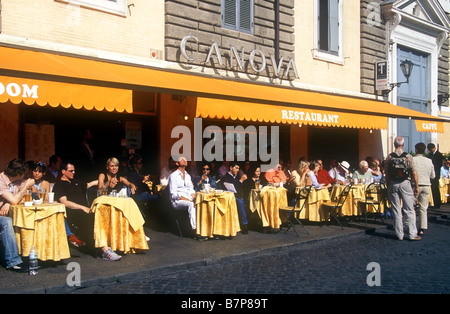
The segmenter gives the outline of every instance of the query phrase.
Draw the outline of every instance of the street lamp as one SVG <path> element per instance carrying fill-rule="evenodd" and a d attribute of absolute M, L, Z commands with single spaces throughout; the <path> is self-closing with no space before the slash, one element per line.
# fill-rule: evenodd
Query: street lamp
<path fill-rule="evenodd" d="M 384 91 L 386 95 L 394 89 L 394 87 L 398 87 L 402 84 L 405 83 L 409 83 L 409 78 L 412 72 L 412 71 L 414 64 L 409 60 L 405 60 L 400 63 L 400 67 L 402 72 L 406 79 L 407 80 L 403 82 L 391 83 L 390 85 L 390 89 Z"/>

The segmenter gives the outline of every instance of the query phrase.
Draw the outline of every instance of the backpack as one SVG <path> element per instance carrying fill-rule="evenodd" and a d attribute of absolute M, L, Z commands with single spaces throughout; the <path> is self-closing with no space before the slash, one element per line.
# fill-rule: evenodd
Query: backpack
<path fill-rule="evenodd" d="M 402 181 L 408 179 L 410 174 L 410 169 L 409 167 L 407 157 L 406 159 L 407 154 L 408 153 L 404 152 L 399 156 L 394 153 L 390 153 L 391 159 L 389 165 L 389 169 L 388 169 L 390 177 L 390 180 L 398 181 Z"/>

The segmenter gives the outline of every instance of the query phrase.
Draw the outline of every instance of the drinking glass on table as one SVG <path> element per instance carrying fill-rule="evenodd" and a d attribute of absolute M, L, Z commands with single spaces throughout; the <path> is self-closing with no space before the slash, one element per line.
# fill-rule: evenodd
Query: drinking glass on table
<path fill-rule="evenodd" d="M 27 202 L 31 202 L 32 198 L 32 191 L 29 189 L 28 188 L 24 196 L 24 201 Z"/>
<path fill-rule="evenodd" d="M 45 190 L 43 189 L 39 189 L 38 192 L 39 199 L 42 199 L 43 200 L 45 196 Z"/>

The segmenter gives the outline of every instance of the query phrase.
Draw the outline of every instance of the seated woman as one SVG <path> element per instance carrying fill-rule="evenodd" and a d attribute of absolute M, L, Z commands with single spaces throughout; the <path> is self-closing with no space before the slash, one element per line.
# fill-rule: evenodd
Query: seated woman
<path fill-rule="evenodd" d="M 258 187 L 267 186 L 268 182 L 264 176 L 261 176 L 261 169 L 259 165 L 255 164 L 256 165 L 251 165 L 248 171 L 248 177 L 243 183 L 243 191 L 244 199 L 249 199 L 249 195 L 251 190 L 257 188 L 258 183 Z"/>
<path fill-rule="evenodd" d="M 49 182 L 43 179 L 43 178 L 46 173 L 46 169 L 47 169 L 44 163 L 40 162 L 39 162 L 34 165 L 34 166 L 31 173 L 31 177 L 35 180 L 35 184 L 32 187 L 32 198 L 35 199 L 40 199 L 39 194 L 38 196 L 39 190 L 43 190 L 44 194 L 43 201 L 46 202 L 48 201 L 48 192 L 50 192 L 50 186 Z"/>
<path fill-rule="evenodd" d="M 321 166 L 319 162 L 315 161 L 311 161 L 309 169 L 310 169 L 309 176 L 311 180 L 311 185 L 312 183 L 313 188 L 320 188 L 322 185 L 318 182 L 317 175 L 319 171 Z M 330 183 L 322 186 L 325 188 L 327 188 L 331 187 L 331 185 Z"/>
<path fill-rule="evenodd" d="M 295 188 L 298 187 L 303 187 L 307 185 L 311 185 L 311 180 L 309 176 L 309 162 L 305 161 L 300 161 L 296 170 L 293 171 L 289 180 L 289 184 Z"/>
<path fill-rule="evenodd" d="M 214 177 L 212 176 L 211 175 L 211 165 L 208 163 L 203 163 L 203 164 L 201 168 L 202 174 L 201 176 L 196 176 L 193 181 L 195 191 L 199 191 L 202 190 L 204 184 L 209 184 L 211 189 L 212 188 L 216 189 L 217 187 L 216 181 Z"/>
<path fill-rule="evenodd" d="M 119 162 L 116 158 L 112 157 L 107 160 L 106 165 L 107 173 L 100 173 L 98 180 L 98 190 L 106 189 L 109 195 L 112 190 L 116 190 L 118 192 L 125 186 L 130 188 L 133 195 L 134 195 L 136 190 L 136 186 L 128 181 L 125 177 L 118 175 L 119 167 Z"/>

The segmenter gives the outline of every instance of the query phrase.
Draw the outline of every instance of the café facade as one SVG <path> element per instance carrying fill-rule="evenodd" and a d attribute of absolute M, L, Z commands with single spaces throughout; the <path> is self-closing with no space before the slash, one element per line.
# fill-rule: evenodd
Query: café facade
<path fill-rule="evenodd" d="M 204 149 L 212 138 L 216 141 L 220 133 L 233 135 L 231 139 L 245 143 L 244 159 L 255 158 L 264 161 L 259 154 L 252 155 L 249 148 L 251 135 L 257 133 L 259 141 L 278 135 L 265 152 L 276 149 L 281 159 L 296 163 L 299 158 L 349 160 L 354 168 L 360 160 L 370 156 L 382 159 L 391 151 L 394 134 L 392 121 L 402 119 L 413 122 L 418 131 L 435 134 L 445 132 L 445 118 L 393 104 L 380 93 L 361 93 L 361 56 L 360 33 L 360 20 L 350 18 L 362 10 L 358 2 L 329 2 L 329 12 L 335 13 L 339 23 L 338 42 L 329 42 L 330 48 L 316 45 L 321 35 L 311 18 L 321 12 L 316 0 L 308 4 L 291 1 L 276 1 L 269 6 L 263 1 L 250 1 L 249 15 L 253 20 L 249 28 L 224 21 L 221 1 L 206 4 L 201 1 L 157 1 L 158 5 L 136 0 L 131 7 L 127 1 L 117 1 L 122 11 L 110 12 L 104 7 L 92 7 L 85 1 L 46 1 L 47 14 L 60 13 L 70 5 L 77 7 L 75 15 L 90 40 L 88 45 L 79 38 L 71 40 L 68 35 L 52 33 L 50 27 L 40 26 L 41 32 L 32 39 L 27 36 L 32 33 L 29 25 L 17 30 L 3 26 L 0 36 L 0 55 L 1 153 L 0 166 L 4 167 L 9 160 L 16 157 L 46 161 L 53 152 L 69 159 L 77 149 L 82 131 L 87 128 L 94 131 L 99 159 L 104 160 L 114 154 L 125 164 L 130 154 L 139 153 L 156 171 L 167 165 L 167 160 L 185 135 L 191 143 L 178 151 L 197 161 L 204 158 Z M 93 27 L 95 19 L 106 14 L 105 25 L 120 17 L 123 28 L 144 24 L 147 20 L 139 15 L 140 10 L 148 13 L 149 6 L 155 10 L 150 13 L 157 21 L 153 28 L 163 33 L 151 38 L 149 46 L 150 58 L 138 50 L 126 51 L 127 46 L 102 43 L 100 34 L 92 34 L 85 30 Z M 2 1 L 2 23 L 11 25 L 18 19 L 9 10 L 17 9 L 23 1 Z M 43 7 L 31 3 L 29 13 L 43 13 Z M 123 40 L 127 34 L 105 34 L 108 39 Z M 136 40 L 146 34 L 128 35 Z M 197 17 L 197 23 L 189 23 L 193 17 Z M 70 23 L 65 30 L 74 28 Z"/>

